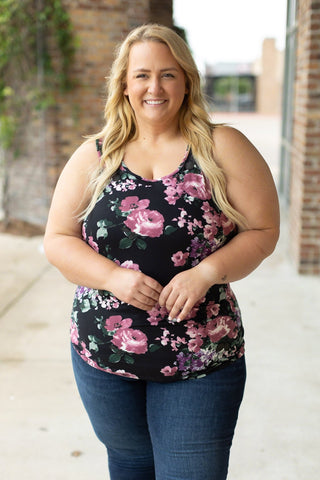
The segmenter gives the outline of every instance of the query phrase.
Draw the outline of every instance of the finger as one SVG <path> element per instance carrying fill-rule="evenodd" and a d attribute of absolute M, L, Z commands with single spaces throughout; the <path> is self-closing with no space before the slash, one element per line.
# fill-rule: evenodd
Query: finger
<path fill-rule="evenodd" d="M 158 301 L 160 306 L 166 306 L 167 302 L 168 299 L 171 292 L 171 288 L 168 284 L 167 286 L 163 288 L 160 294 L 159 299 Z"/>
<path fill-rule="evenodd" d="M 141 291 L 140 291 L 135 294 L 135 299 L 148 306 L 153 305 L 157 302 L 157 298 L 152 298 L 154 297 L 146 295 Z"/>
<path fill-rule="evenodd" d="M 154 307 L 155 303 L 157 302 L 141 294 L 137 293 L 135 297 L 128 301 L 129 304 L 132 305 L 137 308 L 148 311 L 149 310 Z"/>
<path fill-rule="evenodd" d="M 178 315 L 177 321 L 183 321 L 188 316 L 192 309 L 194 305 L 192 304 L 194 303 L 189 300 L 187 300 L 187 301 L 183 307 Z"/>
<path fill-rule="evenodd" d="M 181 310 L 184 306 L 185 300 L 178 295 L 174 298 L 172 294 L 171 294 L 168 299 L 166 305 L 166 307 L 169 312 L 169 319 L 172 319 L 177 318 Z"/>
<path fill-rule="evenodd" d="M 183 308 L 183 305 L 175 304 L 172 308 L 169 313 L 169 320 L 180 320 L 180 313 Z"/>
<path fill-rule="evenodd" d="M 140 302 L 134 300 L 129 304 L 141 310 L 148 311 L 152 309 L 155 304 L 151 305 L 148 305 L 144 303 Z"/>
<path fill-rule="evenodd" d="M 162 292 L 163 288 L 161 284 L 151 277 L 147 276 L 145 276 L 144 282 L 149 288 L 153 290 L 159 294 Z"/>
<path fill-rule="evenodd" d="M 143 295 L 147 298 L 155 302 L 158 302 L 159 300 L 159 292 L 152 289 L 144 285 L 140 287 L 139 292 L 139 293 Z"/>

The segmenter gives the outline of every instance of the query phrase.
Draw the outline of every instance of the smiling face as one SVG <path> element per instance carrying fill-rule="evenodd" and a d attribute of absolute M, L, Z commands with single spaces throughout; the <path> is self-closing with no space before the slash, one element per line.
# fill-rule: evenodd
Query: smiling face
<path fill-rule="evenodd" d="M 131 106 L 135 113 L 136 119 L 140 126 L 144 122 L 155 124 L 178 125 L 179 111 L 187 92 L 185 75 L 182 69 L 173 56 L 168 46 L 162 43 L 153 41 L 135 43 L 130 49 L 128 68 L 126 78 L 126 86 L 123 93 L 129 98 Z"/>

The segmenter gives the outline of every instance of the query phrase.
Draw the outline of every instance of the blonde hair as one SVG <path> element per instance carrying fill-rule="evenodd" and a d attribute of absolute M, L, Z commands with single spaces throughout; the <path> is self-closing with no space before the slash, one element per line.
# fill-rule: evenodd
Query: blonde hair
<path fill-rule="evenodd" d="M 89 138 L 102 140 L 102 155 L 99 169 L 94 171 L 89 186 L 92 190 L 92 197 L 89 204 L 81 216 L 82 220 L 91 211 L 105 186 L 120 166 L 123 159 L 126 144 L 136 136 L 137 130 L 134 114 L 128 99 L 124 94 L 130 49 L 136 42 L 159 42 L 167 45 L 175 59 L 185 73 L 187 93 L 180 109 L 179 123 L 180 131 L 186 142 L 191 148 L 193 154 L 199 166 L 209 183 L 213 197 L 219 207 L 227 217 L 240 226 L 245 226 L 244 217 L 232 207 L 227 198 L 226 191 L 226 181 L 223 171 L 214 160 L 212 132 L 216 125 L 212 123 L 206 108 L 201 89 L 201 82 L 198 70 L 188 47 L 184 41 L 173 29 L 157 24 L 148 24 L 136 28 L 130 32 L 118 49 L 107 82 L 107 99 L 104 114 L 106 124 L 102 130 Z"/>

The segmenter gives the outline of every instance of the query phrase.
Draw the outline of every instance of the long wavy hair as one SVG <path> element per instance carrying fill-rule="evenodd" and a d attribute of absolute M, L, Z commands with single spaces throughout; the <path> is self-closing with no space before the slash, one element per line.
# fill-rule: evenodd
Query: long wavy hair
<path fill-rule="evenodd" d="M 173 56 L 184 72 L 186 80 L 187 93 L 180 109 L 179 122 L 180 131 L 186 142 L 190 147 L 198 164 L 208 181 L 215 201 L 224 214 L 239 226 L 245 227 L 245 218 L 233 208 L 227 198 L 226 191 L 226 180 L 222 169 L 215 163 L 214 156 L 213 129 L 219 126 L 211 122 L 202 93 L 200 76 L 198 70 L 188 47 L 184 40 L 173 29 L 157 24 L 146 24 L 131 31 L 123 42 L 116 50 L 116 56 L 107 79 L 107 99 L 104 112 L 105 125 L 101 131 L 89 137 L 89 139 L 102 139 L 102 154 L 99 167 L 92 172 L 89 187 L 92 193 L 90 203 L 79 218 L 84 219 L 93 208 L 105 186 L 119 168 L 123 159 L 126 144 L 135 138 L 138 132 L 133 110 L 127 97 L 124 93 L 130 50 L 133 44 L 140 42 L 159 42 L 168 46 Z"/>

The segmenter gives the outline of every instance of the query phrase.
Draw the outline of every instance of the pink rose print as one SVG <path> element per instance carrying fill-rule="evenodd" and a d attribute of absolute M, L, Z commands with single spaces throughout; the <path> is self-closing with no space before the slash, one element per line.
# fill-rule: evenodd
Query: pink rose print
<path fill-rule="evenodd" d="M 220 304 L 216 304 L 214 301 L 210 301 L 212 302 L 209 302 L 206 308 L 207 317 L 209 318 L 217 316 L 219 312 L 220 308 Z"/>
<path fill-rule="evenodd" d="M 164 177 L 162 180 L 163 185 L 168 186 L 176 186 L 177 182 L 177 179 L 173 177 L 167 176 L 169 177 Z"/>
<path fill-rule="evenodd" d="M 91 356 L 92 355 L 90 351 L 86 348 L 86 346 L 84 342 L 81 342 L 82 350 L 80 353 L 80 357 L 81 356 L 83 360 L 88 361 L 88 360 Z"/>
<path fill-rule="evenodd" d="M 127 212 L 131 210 L 138 209 L 144 209 L 148 207 L 150 202 L 149 199 L 145 199 L 139 200 L 138 196 L 129 196 L 124 199 L 123 199 L 119 208 L 122 212 Z"/>
<path fill-rule="evenodd" d="M 140 271 L 139 265 L 132 262 L 134 261 L 131 260 L 127 260 L 120 265 L 123 268 L 131 269 L 136 271 Z"/>
<path fill-rule="evenodd" d="M 235 296 L 230 286 L 230 284 L 228 284 L 226 290 L 226 299 L 229 303 L 230 307 L 233 312 L 237 312 L 239 309 L 237 306 L 237 304 Z"/>
<path fill-rule="evenodd" d="M 235 224 L 222 213 L 221 216 L 221 222 L 223 230 L 224 235 L 228 235 L 235 227 Z"/>
<path fill-rule="evenodd" d="M 188 252 L 184 253 L 181 251 L 179 251 L 172 255 L 171 259 L 173 262 L 175 267 L 177 267 L 185 265 L 186 261 L 186 260 L 189 256 L 189 254 Z"/>
<path fill-rule="evenodd" d="M 163 180 L 163 184 L 167 186 L 167 188 L 163 191 L 166 195 L 165 200 L 171 205 L 175 205 L 176 201 L 180 198 L 184 191 L 183 188 L 183 184 L 179 183 L 177 185 L 177 183 L 176 179 L 170 179 L 168 178 Z"/>
<path fill-rule="evenodd" d="M 199 309 L 199 308 L 196 303 L 196 305 L 190 310 L 190 311 L 185 318 L 185 320 L 189 320 L 195 317 Z"/>
<path fill-rule="evenodd" d="M 147 236 L 153 238 L 160 237 L 163 231 L 164 218 L 160 212 L 153 210 L 145 209 L 140 210 L 133 210 L 128 216 L 124 224 L 133 232 L 138 234 L 142 236 Z"/>
<path fill-rule="evenodd" d="M 76 345 L 78 345 L 79 341 L 78 343 L 79 335 L 77 326 L 73 321 L 71 324 L 70 332 L 71 338 L 71 342 Z"/>
<path fill-rule="evenodd" d="M 160 306 L 158 302 L 151 310 L 148 310 L 149 317 L 147 319 L 150 323 L 152 325 L 158 325 L 159 321 L 163 320 L 164 318 L 168 316 L 168 311 L 165 307 L 161 306 Z"/>
<path fill-rule="evenodd" d="M 98 254 L 99 252 L 98 244 L 95 242 L 94 241 L 92 236 L 89 236 L 88 239 L 88 243 Z"/>
<path fill-rule="evenodd" d="M 202 347 L 203 341 L 200 336 L 198 336 L 192 339 L 188 342 L 188 347 L 189 351 L 196 353 L 200 351 L 200 349 L 201 345 Z"/>
<path fill-rule="evenodd" d="M 166 366 L 160 370 L 163 375 L 166 376 L 171 376 L 175 375 L 175 374 L 178 369 L 178 367 L 174 367 Z"/>
<path fill-rule="evenodd" d="M 168 186 L 166 190 L 163 192 L 167 195 L 166 196 L 165 198 L 170 205 L 175 205 L 176 201 L 179 197 L 176 190 L 173 186 Z"/>
<path fill-rule="evenodd" d="M 198 337 L 203 338 L 207 336 L 206 326 L 204 326 L 195 322 L 191 320 L 187 322 L 187 332 L 186 332 L 189 337 L 194 339 Z"/>
<path fill-rule="evenodd" d="M 240 349 L 238 354 L 238 358 L 240 358 L 244 355 L 245 351 L 245 348 L 243 344 Z"/>
<path fill-rule="evenodd" d="M 179 227 L 182 228 L 183 228 L 186 222 L 186 218 L 184 218 L 187 214 L 187 212 L 183 209 L 179 209 L 181 210 L 180 217 L 179 215 L 178 219 L 173 219 L 176 220 Z"/>
<path fill-rule="evenodd" d="M 214 240 L 215 236 L 216 235 L 218 230 L 216 226 L 214 225 L 205 225 L 204 230 L 204 238 L 210 241 Z"/>
<path fill-rule="evenodd" d="M 87 364 L 94 368 L 99 369 L 97 370 L 105 371 L 105 369 L 100 367 L 97 363 L 97 362 L 90 358 L 86 359 Z"/>
<path fill-rule="evenodd" d="M 207 224 L 211 225 L 212 224 L 217 224 L 216 219 L 213 213 L 209 211 L 203 214 L 203 218 Z M 218 219 L 219 221 L 219 218 Z"/>
<path fill-rule="evenodd" d="M 184 177 L 183 187 L 185 192 L 189 195 L 203 200 L 211 198 L 211 194 L 207 188 L 204 180 L 203 176 L 199 174 L 187 173 Z"/>
<path fill-rule="evenodd" d="M 227 336 L 230 338 L 236 338 L 237 334 L 237 327 L 235 322 L 228 316 L 220 316 L 208 322 L 206 327 L 207 329 L 207 334 L 212 342 L 215 343 L 222 339 L 223 337 Z"/>
<path fill-rule="evenodd" d="M 208 203 L 210 202 L 203 202 L 202 207 L 201 205 L 201 209 L 205 212 L 211 212 L 212 210 L 212 208 L 210 204 Z"/>
<path fill-rule="evenodd" d="M 134 374 L 127 372 L 124 371 L 126 370 L 120 370 L 114 371 L 114 372 L 110 370 L 110 373 L 114 373 L 113 374 L 128 378 L 137 379 L 139 378 Z"/>
<path fill-rule="evenodd" d="M 120 349 L 129 353 L 139 354 L 143 354 L 147 352 L 148 347 L 147 340 L 147 336 L 141 331 L 130 328 L 124 328 L 126 329 L 119 328 L 116 332 L 112 339 L 112 343 Z"/>
<path fill-rule="evenodd" d="M 83 240 L 86 240 L 86 232 L 84 222 L 82 225 L 82 236 Z"/>
<path fill-rule="evenodd" d="M 194 221 L 189 221 L 187 225 L 188 234 L 190 235 L 194 235 L 194 231 L 198 228 L 202 229 L 202 222 L 196 219 L 192 220 Z"/>
<path fill-rule="evenodd" d="M 165 328 L 163 328 L 163 333 L 161 337 L 161 343 L 164 347 L 165 346 L 169 343 L 170 340 L 169 336 L 170 332 Z"/>
<path fill-rule="evenodd" d="M 132 319 L 131 318 L 127 318 L 123 319 L 120 315 L 116 315 L 114 316 L 110 316 L 107 320 L 106 318 L 105 327 L 107 331 L 114 331 L 121 328 L 127 328 L 131 327 L 132 323 Z"/>

